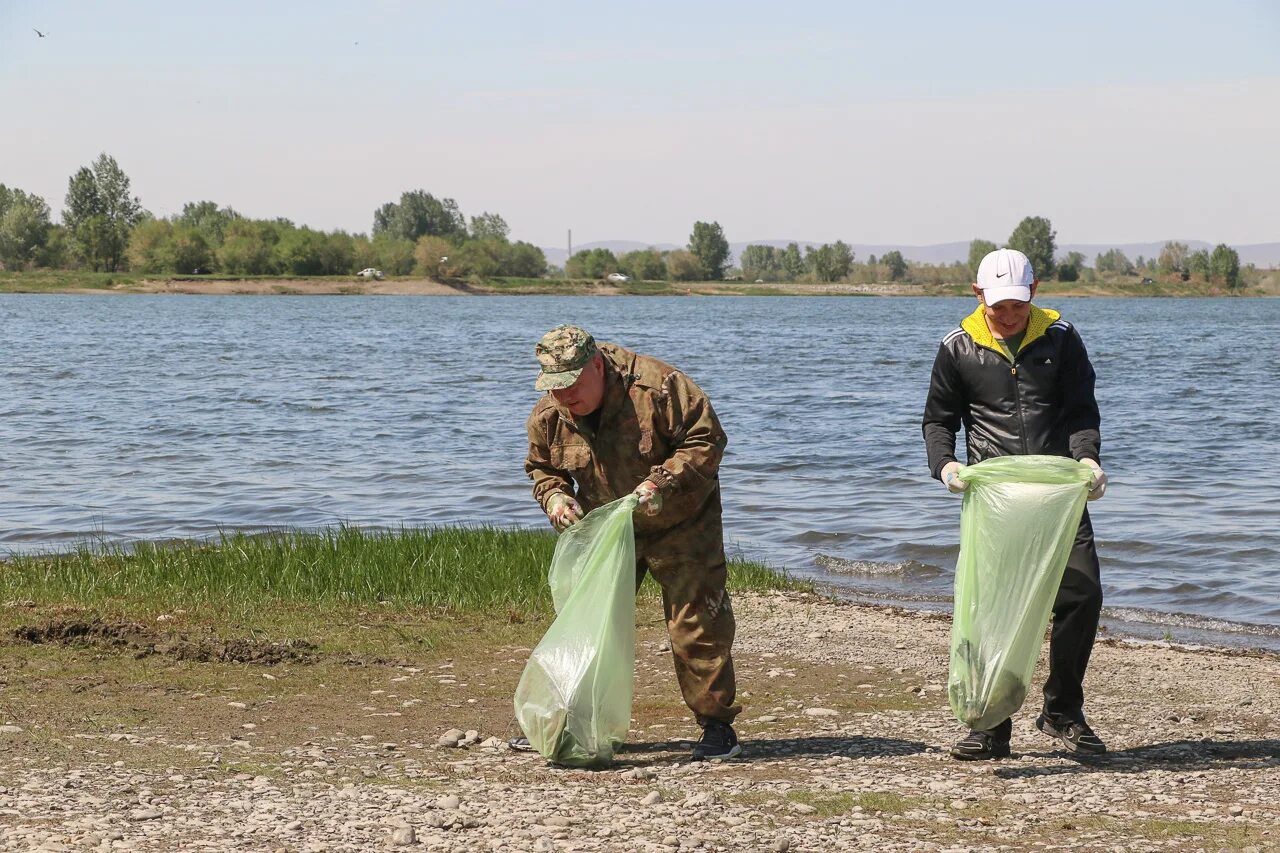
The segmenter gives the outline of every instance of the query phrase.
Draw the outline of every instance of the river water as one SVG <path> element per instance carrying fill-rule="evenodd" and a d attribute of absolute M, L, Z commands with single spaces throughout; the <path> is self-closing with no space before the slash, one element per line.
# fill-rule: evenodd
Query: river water
<path fill-rule="evenodd" d="M 731 439 L 722 471 L 728 540 L 735 551 L 845 588 L 851 596 L 945 608 L 957 551 L 959 501 L 928 477 L 919 423 L 936 343 L 972 306 L 971 300 L 938 298 L 424 297 L 313 297 L 2 295 L 0 304 L 0 551 L 56 551 L 90 539 L 130 540 L 209 536 L 224 528 L 319 527 L 343 522 L 383 526 L 471 523 L 530 526 L 544 523 L 523 476 L 524 420 L 535 401 L 533 343 L 548 328 L 565 321 L 680 366 L 708 392 Z M 1280 647 L 1280 299 L 1157 299 L 1047 299 L 1081 330 L 1097 372 L 1109 493 L 1091 506 L 1103 564 L 1108 624 L 1141 636 Z"/>

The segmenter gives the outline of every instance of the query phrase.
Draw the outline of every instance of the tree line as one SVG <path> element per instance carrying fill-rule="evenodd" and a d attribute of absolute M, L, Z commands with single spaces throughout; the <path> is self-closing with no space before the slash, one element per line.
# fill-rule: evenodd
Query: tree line
<path fill-rule="evenodd" d="M 466 220 L 454 199 L 438 199 L 423 190 L 408 191 L 375 211 L 371 234 L 316 230 L 284 219 L 254 219 L 211 201 L 188 202 L 179 214 L 156 218 L 131 191 L 130 179 L 114 158 L 105 153 L 70 177 L 60 224 L 52 221 L 48 204 L 40 196 L 0 184 L 0 263 L 7 269 L 47 268 L 182 274 L 210 272 L 239 275 L 349 275 L 361 268 L 375 267 L 390 275 L 473 276 L 543 276 L 548 270 L 543 250 L 524 241 L 510 242 L 508 226 L 499 214 L 486 212 Z"/>
<path fill-rule="evenodd" d="M 924 264 L 908 262 L 897 249 L 859 262 L 844 240 L 817 246 L 748 244 L 733 268 L 729 242 L 719 222 L 695 221 L 686 248 L 662 251 L 652 247 L 617 255 L 605 248 L 585 249 L 568 258 L 562 271 L 549 266 L 542 249 L 524 241 L 510 241 L 508 225 L 499 214 L 487 212 L 467 218 L 454 199 L 436 197 L 422 189 L 408 191 L 374 211 L 371 234 L 316 230 L 284 219 L 252 219 L 211 201 L 188 202 L 179 213 L 162 219 L 145 210 L 115 158 L 104 153 L 69 177 L 61 223 L 53 223 L 48 205 L 42 197 L 0 184 L 0 263 L 7 269 L 53 268 L 188 274 L 206 272 L 242 275 L 347 275 L 363 267 L 375 267 L 390 275 L 420 274 L 440 278 L 510 276 L 535 278 L 550 274 L 598 279 L 617 272 L 639 280 L 696 281 L 730 278 L 763 282 L 867 282 L 952 283 L 973 279 L 981 257 L 998 247 L 995 242 L 976 238 L 970 244 L 967 264 Z M 1047 217 L 1029 216 L 1020 221 L 1003 245 L 1025 252 L 1042 280 L 1075 281 L 1105 275 L 1154 275 L 1202 280 L 1235 289 L 1241 285 L 1239 255 L 1227 244 L 1192 252 L 1186 244 L 1170 240 L 1155 259 L 1130 260 L 1116 248 L 1096 256 L 1091 267 L 1081 252 L 1057 256 L 1056 235 Z"/>
<path fill-rule="evenodd" d="M 640 280 L 696 281 L 730 278 L 762 283 L 805 282 L 872 283 L 886 281 L 919 284 L 939 284 L 973 280 L 982 257 L 1001 246 L 981 237 L 970 242 L 967 264 L 932 264 L 908 262 L 898 249 L 858 262 L 851 247 L 842 241 L 814 246 L 793 242 L 783 247 L 751 243 L 744 248 L 735 268 L 729 265 L 730 245 L 719 222 L 695 222 L 686 248 L 664 251 L 651 247 L 617 255 L 603 247 L 580 251 L 568 260 L 564 274 L 572 278 L 601 278 L 618 272 Z M 1167 242 L 1158 259 L 1129 261 L 1117 248 L 1097 256 L 1092 266 L 1082 253 L 1072 251 L 1058 258 L 1055 232 L 1048 218 L 1028 215 L 1015 228 L 1003 245 L 1026 253 L 1042 281 L 1094 280 L 1102 274 L 1178 277 L 1185 281 L 1194 277 L 1234 289 L 1241 285 L 1239 256 L 1233 248 L 1221 243 L 1211 251 L 1190 252 L 1185 243 Z"/>

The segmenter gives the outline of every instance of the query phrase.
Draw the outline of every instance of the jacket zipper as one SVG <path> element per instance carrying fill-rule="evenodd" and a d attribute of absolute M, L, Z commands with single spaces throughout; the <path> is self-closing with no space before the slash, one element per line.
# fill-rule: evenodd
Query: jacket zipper
<path fill-rule="evenodd" d="M 1015 399 L 1019 420 L 1022 450 L 1024 456 L 1028 454 L 1027 434 L 1022 401 L 1018 379 L 1018 372 L 1016 362 L 1016 358 L 1021 353 L 1014 353 L 1011 359 L 1011 370 L 1010 370 L 1015 392 Z"/>

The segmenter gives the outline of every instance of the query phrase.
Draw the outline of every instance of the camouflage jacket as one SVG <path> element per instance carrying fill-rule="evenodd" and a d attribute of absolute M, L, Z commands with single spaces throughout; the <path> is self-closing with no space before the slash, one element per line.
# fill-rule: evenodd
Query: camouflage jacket
<path fill-rule="evenodd" d="M 658 485 L 663 497 L 663 509 L 654 517 L 636 514 L 637 535 L 669 529 L 714 508 L 719 522 L 718 470 L 727 439 L 708 398 L 694 382 L 670 365 L 609 343 L 601 343 L 598 348 L 604 357 L 606 386 L 595 431 L 560 406 L 549 392 L 539 400 L 527 422 L 529 446 L 525 469 L 533 483 L 533 495 L 544 508 L 550 495 L 557 491 L 576 496 L 586 512 L 629 493 L 646 478 Z"/>

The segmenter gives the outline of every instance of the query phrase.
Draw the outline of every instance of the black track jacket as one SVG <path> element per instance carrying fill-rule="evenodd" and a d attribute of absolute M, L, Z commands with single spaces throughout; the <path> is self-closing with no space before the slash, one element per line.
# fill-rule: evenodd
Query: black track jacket
<path fill-rule="evenodd" d="M 1055 311 L 1034 306 L 1021 347 L 1011 364 L 986 324 L 982 305 L 943 339 L 936 355 L 922 425 L 932 477 L 939 478 L 942 467 L 956 459 L 956 436 L 964 424 L 968 465 L 997 456 L 1041 454 L 1100 461 L 1100 417 L 1094 391 L 1095 373 L 1079 333 Z"/>

